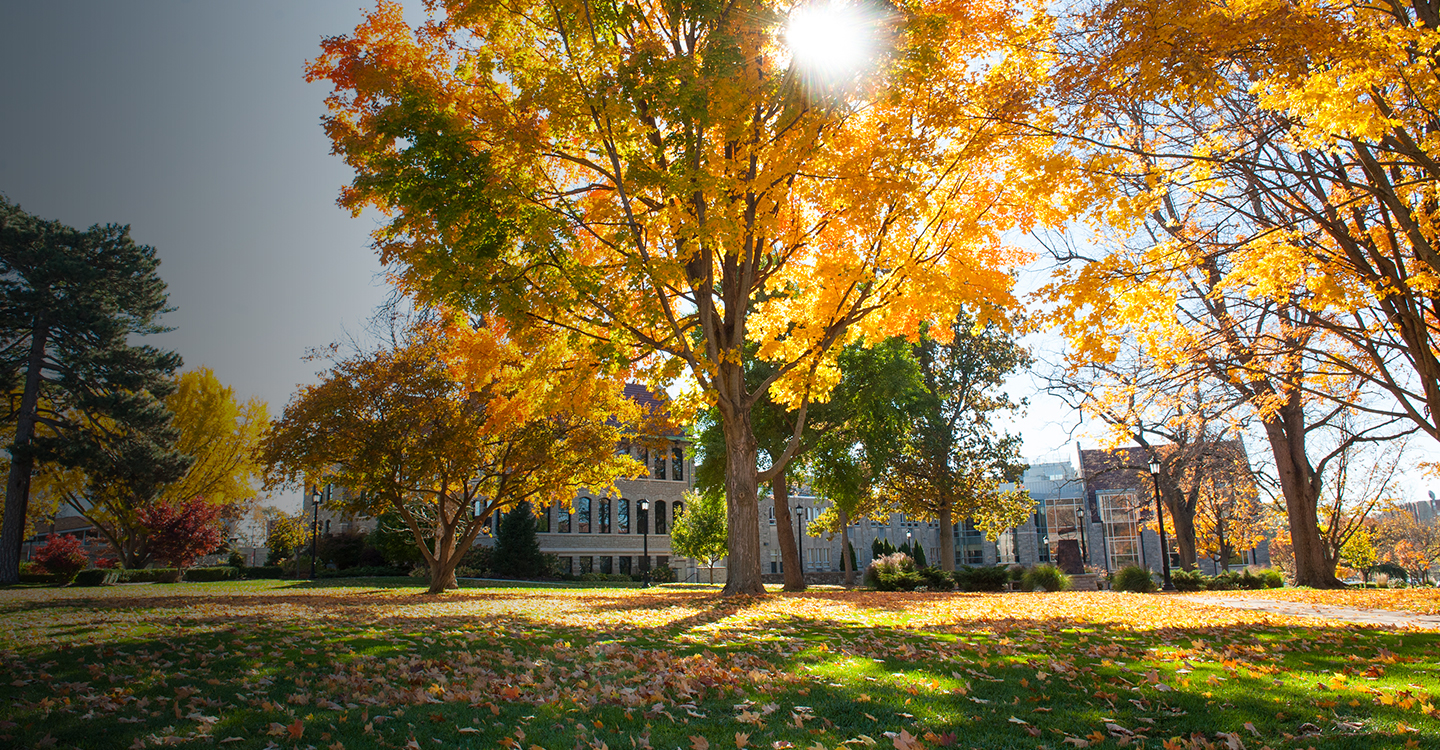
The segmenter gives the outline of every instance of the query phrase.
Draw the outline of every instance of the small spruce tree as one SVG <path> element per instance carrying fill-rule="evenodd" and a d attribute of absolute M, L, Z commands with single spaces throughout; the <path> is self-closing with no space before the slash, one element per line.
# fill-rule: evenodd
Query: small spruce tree
<path fill-rule="evenodd" d="M 505 514 L 500 523 L 496 539 L 495 552 L 492 559 L 492 568 L 496 574 L 523 578 L 540 576 L 546 571 L 537 536 L 537 526 L 529 503 L 523 502 Z"/>

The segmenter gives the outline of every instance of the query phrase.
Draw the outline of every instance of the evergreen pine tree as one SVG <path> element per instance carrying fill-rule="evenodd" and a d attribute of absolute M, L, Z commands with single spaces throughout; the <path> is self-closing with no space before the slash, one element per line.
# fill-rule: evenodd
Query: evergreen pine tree
<path fill-rule="evenodd" d="M 910 555 L 914 560 L 917 567 L 923 568 L 928 566 L 928 562 L 926 558 L 922 544 L 917 540 L 911 546 Z"/>
<path fill-rule="evenodd" d="M 544 562 L 537 536 L 537 525 L 529 503 L 523 502 L 503 515 L 498 530 L 492 568 L 497 574 L 522 578 L 537 577 L 544 572 Z"/>
<path fill-rule="evenodd" d="M 132 241 L 128 227 L 107 224 L 82 231 L 32 216 L 0 196 L 0 332 L 7 343 L 0 353 L 0 375 L 11 392 L 21 396 L 6 420 L 13 429 L 3 523 L 0 527 L 0 583 L 18 582 L 18 567 L 32 479 L 38 464 L 51 463 L 83 470 L 109 491 L 146 496 L 156 487 L 181 477 L 192 459 L 173 448 L 178 435 L 161 400 L 175 389 L 171 375 L 182 363 L 177 354 L 130 343 L 132 336 L 165 331 L 156 320 L 166 310 L 167 296 L 155 250 Z"/>

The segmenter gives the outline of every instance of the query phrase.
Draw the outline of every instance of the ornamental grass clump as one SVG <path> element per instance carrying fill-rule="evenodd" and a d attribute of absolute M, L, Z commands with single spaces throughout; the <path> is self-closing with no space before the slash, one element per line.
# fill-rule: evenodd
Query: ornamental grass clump
<path fill-rule="evenodd" d="M 1141 593 L 1149 593 L 1156 590 L 1156 585 L 1149 571 L 1137 565 L 1129 565 L 1116 572 L 1112 583 L 1114 590 Z"/>
<path fill-rule="evenodd" d="M 914 560 L 907 555 L 898 552 L 877 558 L 867 567 L 864 578 L 867 585 L 881 591 L 914 591 L 923 581 L 916 567 Z"/>
<path fill-rule="evenodd" d="M 1037 591 L 1041 590 L 1050 592 L 1068 590 L 1071 586 L 1070 577 L 1054 565 L 1042 564 L 1028 569 L 1021 581 L 1023 590 L 1030 591 Z"/>

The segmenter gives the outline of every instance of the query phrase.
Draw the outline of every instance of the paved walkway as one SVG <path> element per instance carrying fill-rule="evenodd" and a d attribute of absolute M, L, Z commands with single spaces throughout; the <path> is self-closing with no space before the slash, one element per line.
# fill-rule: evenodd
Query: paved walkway
<path fill-rule="evenodd" d="M 1268 612 L 1285 615 L 1320 618 L 1372 625 L 1416 628 L 1421 629 L 1440 629 L 1440 616 L 1326 605 L 1317 605 L 1288 601 L 1251 598 L 1208 596 L 1185 596 L 1188 601 L 1223 607 Z"/>

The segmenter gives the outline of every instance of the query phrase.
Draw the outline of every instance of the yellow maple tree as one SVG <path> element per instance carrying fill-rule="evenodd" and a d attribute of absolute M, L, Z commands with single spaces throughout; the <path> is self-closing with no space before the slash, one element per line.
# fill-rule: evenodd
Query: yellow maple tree
<path fill-rule="evenodd" d="M 417 298 L 589 337 L 596 352 L 661 382 L 685 373 L 722 416 L 728 460 L 729 594 L 761 594 L 757 487 L 791 460 L 789 451 L 761 472 L 749 411 L 766 397 L 796 411 L 797 445 L 808 403 L 824 398 L 837 379 L 836 352 L 849 343 L 917 333 L 922 323 L 948 321 L 963 306 L 983 324 L 1012 304 L 1010 269 L 1026 258 L 1001 235 L 1060 215 L 1053 201 L 1032 199 L 1025 189 L 1047 164 L 1002 114 L 1026 108 L 1037 67 L 1024 41 L 1048 19 L 1041 3 L 1002 0 L 784 3 L 764 0 L 703 4 L 647 0 L 618 4 L 573 0 L 496 2 L 431 2 L 426 20 L 412 28 L 397 5 L 381 2 L 350 35 L 327 39 L 308 76 L 334 84 L 325 125 L 333 145 L 358 174 L 340 200 L 354 211 L 375 206 L 391 218 L 374 239 L 402 285 Z M 745 383 L 745 362 L 754 356 L 775 363 L 773 374 L 756 387 Z M 821 41 L 812 21 L 834 31 Z"/>

